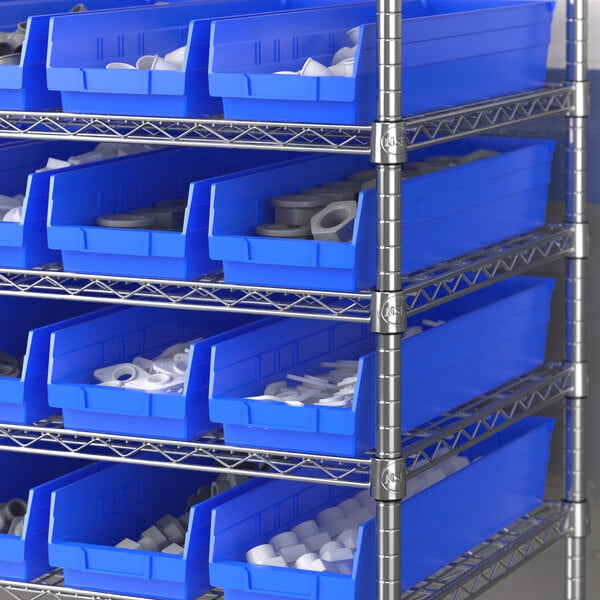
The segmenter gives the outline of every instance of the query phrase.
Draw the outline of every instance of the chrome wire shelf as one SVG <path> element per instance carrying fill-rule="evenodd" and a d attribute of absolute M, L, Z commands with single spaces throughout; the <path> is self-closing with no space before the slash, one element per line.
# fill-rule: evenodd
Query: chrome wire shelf
<path fill-rule="evenodd" d="M 402 600 L 465 600 L 476 597 L 505 577 L 519 568 L 570 532 L 571 526 L 571 514 L 569 508 L 559 503 L 545 503 L 539 508 L 498 533 L 429 578 L 402 594 Z M 62 572 L 58 570 L 47 574 L 29 583 L 24 583 L 0 580 L 0 589 L 5 592 L 14 600 L 146 600 L 139 597 L 110 594 L 64 587 Z M 223 600 L 224 596 L 221 590 L 213 589 L 196 600 Z"/>
<path fill-rule="evenodd" d="M 571 532 L 571 512 L 569 506 L 558 503 L 546 503 L 539 508 L 493 536 L 482 544 L 465 554 L 402 595 L 402 600 L 464 600 L 475 598 L 518 569 L 562 538 Z"/>
<path fill-rule="evenodd" d="M 203 471 L 224 472 L 234 470 L 238 474 L 330 484 L 361 488 L 369 487 L 370 455 L 351 458 L 240 447 L 225 444 L 221 430 L 217 430 L 190 442 L 183 442 L 79 431 L 64 429 L 61 418 L 57 416 L 31 426 L 0 424 L 0 450 L 67 456 L 116 462 L 123 462 Z M 407 477 L 413 477 L 501 430 L 520 419 L 564 398 L 572 389 L 572 370 L 560 364 L 547 364 L 465 404 L 406 434 L 403 439 L 403 448 L 407 466 Z"/>
<path fill-rule="evenodd" d="M 407 478 L 415 477 L 435 465 L 476 444 L 527 416 L 531 415 L 565 398 L 572 390 L 573 371 L 571 367 L 560 364 L 549 363 L 522 376 L 440 416 L 430 422 L 403 436 L 403 455 L 406 460 Z"/>
<path fill-rule="evenodd" d="M 93 141 L 111 140 L 138 143 L 152 143 L 164 145 L 217 146 L 281 149 L 301 151 L 370 154 L 371 126 L 276 123 L 226 120 L 222 118 L 202 119 L 120 116 L 49 112 L 0 111 L 0 137 L 52 139 L 69 138 Z M 505 126 L 555 114 L 565 114 L 572 106 L 572 87 L 565 85 L 559 85 L 463 106 L 459 109 L 446 110 L 408 117 L 405 121 L 409 149 L 485 132 Z"/>
<path fill-rule="evenodd" d="M 371 317 L 371 291 L 352 293 L 327 292 L 233 285 L 225 283 L 221 273 L 193 281 L 156 280 L 92 275 L 63 272 L 57 265 L 33 270 L 0 269 L 0 294 L 78 300 L 96 302 L 202 310 L 222 311 L 336 320 L 354 322 L 369 322 Z M 403 278 L 404 294 L 408 314 L 414 314 L 496 282 L 507 277 L 547 263 L 572 251 L 573 243 L 572 228 L 562 225 L 549 225 L 537 230 L 436 265 Z"/>

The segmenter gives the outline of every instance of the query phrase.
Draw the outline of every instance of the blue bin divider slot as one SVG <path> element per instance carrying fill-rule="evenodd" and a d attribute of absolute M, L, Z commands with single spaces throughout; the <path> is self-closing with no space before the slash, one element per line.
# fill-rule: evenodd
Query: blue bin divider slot
<path fill-rule="evenodd" d="M 376 339 L 365 324 L 331 324 L 316 320 L 298 322 L 275 322 L 263 328 L 215 344 L 212 349 L 209 405 L 211 421 L 223 424 L 227 443 L 301 452 L 313 451 L 317 446 L 322 453 L 355 456 L 373 448 L 375 444 L 376 409 Z M 554 279 L 516 277 L 408 319 L 408 327 L 418 326 L 423 318 L 446 321 L 442 326 L 429 328 L 403 342 L 403 431 L 407 431 L 541 364 L 544 358 L 545 344 Z M 358 379 L 352 408 L 327 407 L 314 404 L 296 407 L 280 402 L 253 401 L 249 397 L 263 394 L 266 384 L 285 379 L 288 372 L 298 375 L 322 373 L 320 362 L 359 359 Z M 510 330 L 502 326 L 506 322 L 512 323 Z"/>
<path fill-rule="evenodd" d="M 62 487 L 53 493 L 49 543 L 50 563 L 64 569 L 66 585 L 116 593 L 143 594 L 148 597 L 184 600 L 196 598 L 210 587 L 208 576 L 208 557 L 211 510 L 222 502 L 262 485 L 259 479 L 246 481 L 234 488 L 194 505 L 191 509 L 183 556 L 113 547 L 126 536 L 137 541 L 142 532 L 167 513 L 177 517 L 185 512 L 187 498 L 200 486 L 212 483 L 217 478 L 215 474 L 122 464 L 112 466 L 87 478 Z"/>
<path fill-rule="evenodd" d="M 48 560 L 48 533 L 50 513 L 50 497 L 53 489 L 106 468 L 100 464 L 81 467 L 87 463 L 66 458 L 7 452 L 2 454 L 0 463 L 2 467 L 3 480 L 2 491 L 2 503 L 16 497 L 28 501 L 22 536 L 0 534 L 0 577 L 13 580 L 28 581 L 48 572 L 50 568 Z"/>
<path fill-rule="evenodd" d="M 71 156 L 92 150 L 96 144 L 77 141 L 41 141 L 16 144 L 9 146 L 0 145 L 0 158 L 2 158 L 0 193 L 8 195 L 24 194 L 23 219 L 21 223 L 0 221 L 0 266 L 10 268 L 30 268 L 60 261 L 60 252 L 48 247 L 47 234 L 47 221 L 50 178 L 56 173 L 68 170 L 75 171 L 83 167 L 75 166 L 38 173 L 34 171 L 46 166 L 46 161 L 50 157 L 66 160 Z M 113 164 L 115 159 L 104 162 Z M 116 160 L 127 160 L 126 156 Z"/>
<path fill-rule="evenodd" d="M 189 439 L 215 428 L 209 419 L 207 400 L 211 345 L 240 333 L 251 331 L 270 320 L 258 320 L 253 316 L 237 314 L 220 314 L 217 320 L 214 315 L 189 311 L 165 311 L 157 319 L 157 311 L 150 308 L 133 308 L 53 332 L 50 344 L 50 370 L 48 392 L 50 405 L 62 408 L 65 427 L 85 430 L 148 436 L 172 439 Z M 131 361 L 137 356 L 153 359 L 170 345 L 199 338 L 204 338 L 194 343 L 190 350 L 189 366 L 181 394 L 98 386 L 93 374 L 94 369 Z"/>
<path fill-rule="evenodd" d="M 48 406 L 47 386 L 50 336 L 52 331 L 59 327 L 82 322 L 87 319 L 94 305 L 62 302 L 44 299 L 1 297 L 0 307 L 6 323 L 10 323 L 10 327 L 4 327 L 0 336 L 0 348 L 15 358 L 24 358 L 21 377 L 0 376 L 0 422 L 22 424 L 30 424 L 56 412 Z M 116 309 L 107 309 L 98 314 L 104 314 Z"/>
<path fill-rule="evenodd" d="M 253 285 L 272 285 L 296 288 L 354 291 L 374 286 L 376 271 L 376 191 L 371 189 L 360 193 L 352 241 L 346 243 L 310 240 L 279 239 L 256 236 L 254 230 L 256 225 L 275 220 L 269 198 L 347 177 L 355 170 L 371 167 L 366 157 L 329 156 L 304 158 L 306 168 L 299 169 L 294 165 L 276 165 L 267 171 L 229 177 L 213 184 L 209 230 L 209 250 L 211 258 L 223 261 L 226 282 Z M 412 160 L 423 160 L 426 156 L 440 154 L 466 155 L 477 149 L 497 150 L 500 155 L 405 180 L 403 184 L 403 273 L 410 273 L 435 263 L 530 230 L 543 225 L 554 141 L 548 140 L 480 137 L 452 142 L 409 154 Z"/>
<path fill-rule="evenodd" d="M 462 453 L 470 458 L 469 466 L 403 501 L 402 576 L 402 592 L 406 590 L 540 504 L 543 498 L 550 439 L 553 427 L 553 419 L 529 417 Z M 337 487 L 286 481 L 272 482 L 218 506 L 212 513 L 210 559 L 210 577 L 212 585 L 224 588 L 226 597 L 231 600 L 283 600 L 300 598 L 314 600 L 361 600 L 376 596 L 376 540 L 374 519 L 361 524 L 352 575 L 305 571 L 289 568 L 252 565 L 245 562 L 244 553 L 252 547 L 268 541 L 270 537 L 315 516 L 321 510 L 354 495 L 355 491 Z M 449 502 L 447 498 L 460 498 L 460 502 Z"/>
<path fill-rule="evenodd" d="M 60 93 L 48 89 L 46 82 L 46 64 L 50 15 L 60 13 L 66 13 L 77 4 L 72 0 L 27 1 L 16 0 L 0 1 L 0 30 L 10 32 L 15 30 L 19 22 L 27 21 L 26 35 L 22 47 L 20 65 L 4 65 L 0 73 L 0 107 L 5 109 L 42 110 L 60 108 Z M 134 5 L 153 6 L 154 0 L 91 0 L 85 3 L 87 11 L 118 9 Z"/>
<path fill-rule="evenodd" d="M 53 18 L 50 24 L 47 76 L 49 90 L 61 90 L 63 109 L 68 111 L 113 114 L 160 116 L 208 116 L 222 113 L 222 102 L 208 93 L 208 61 L 210 26 L 212 20 L 233 15 L 274 11 L 321 4 L 320 0 L 223 0 L 218 2 L 185 3 L 185 6 L 163 6 L 150 9 L 131 9 L 125 12 L 81 13 Z M 163 54 L 186 45 L 183 71 L 107 70 L 105 65 L 113 61 L 134 63 L 143 54 Z M 330 4 L 343 1 L 333 0 Z"/>
<path fill-rule="evenodd" d="M 48 244 L 52 248 L 61 250 L 63 266 L 67 270 L 85 273 L 175 279 L 192 279 L 221 269 L 220 263 L 209 259 L 208 241 L 209 191 L 196 195 L 190 192 L 190 185 L 194 180 L 215 177 L 237 170 L 244 172 L 261 171 L 261 166 L 284 160 L 290 162 L 289 153 L 279 152 L 271 153 L 225 149 L 186 148 L 164 150 L 128 157 L 126 162 L 101 163 L 74 170 L 67 169 L 51 177 L 48 222 Z M 170 231 L 100 227 L 96 225 L 96 217 L 102 214 L 125 213 L 138 208 L 151 206 L 160 201 L 178 198 L 188 199 L 182 231 Z M 292 165 L 299 159 L 291 159 Z"/>
<path fill-rule="evenodd" d="M 209 88 L 212 95 L 222 97 L 225 116 L 231 118 L 298 122 L 353 123 L 371 123 L 376 117 L 376 46 L 375 11 L 372 5 L 359 7 L 336 6 L 305 11 L 240 17 L 212 22 L 209 64 Z M 428 3 L 404 2 L 408 9 L 403 15 L 403 107 L 405 115 L 418 113 L 539 87 L 545 82 L 546 59 L 554 2 L 456 2 L 445 0 L 434 0 Z M 360 26 L 352 77 L 324 76 L 276 75 L 275 71 L 299 71 L 307 57 L 313 57 L 328 66 L 336 50 L 350 44 L 345 32 L 353 26 Z"/>

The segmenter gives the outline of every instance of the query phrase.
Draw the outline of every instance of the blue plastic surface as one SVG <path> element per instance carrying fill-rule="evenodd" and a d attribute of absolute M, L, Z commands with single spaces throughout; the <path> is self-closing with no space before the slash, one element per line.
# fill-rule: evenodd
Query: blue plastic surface
<path fill-rule="evenodd" d="M 61 170 L 34 173 L 36 170 L 46 166 L 47 158 L 52 157 L 65 160 L 72 156 L 92 150 L 96 144 L 83 142 L 53 141 L 47 142 L 27 142 L 7 147 L 0 144 L 0 193 L 7 195 L 25 194 L 22 223 L 0 221 L 0 266 L 8 268 L 28 268 L 60 262 L 60 252 L 49 248 L 47 240 L 47 220 L 50 177 Z M 78 170 L 79 166 L 71 166 L 68 170 Z"/>
<path fill-rule="evenodd" d="M 215 428 L 209 420 L 207 399 L 211 348 L 212 344 L 260 326 L 264 322 L 248 315 L 234 314 L 213 314 L 190 311 L 159 311 L 149 308 L 132 308 L 57 331 L 51 335 L 48 395 L 50 405 L 62 409 L 65 427 L 85 430 L 176 439 L 189 439 Z M 95 369 L 131 361 L 137 356 L 153 359 L 170 345 L 199 338 L 204 338 L 191 346 L 189 364 L 181 394 L 99 386 L 93 375 Z"/>
<path fill-rule="evenodd" d="M 19 378 L 0 376 L 0 422 L 22 424 L 29 424 L 58 412 L 48 406 L 47 387 L 50 336 L 52 331 L 61 326 L 85 321 L 95 305 L 63 302 L 45 299 L 23 298 L 5 296 L 0 299 L 0 311 L 6 324 L 11 324 L 0 329 L 0 346 L 1 350 L 16 358 L 23 359 L 22 373 Z"/>
<path fill-rule="evenodd" d="M 46 110 L 60 107 L 60 93 L 48 89 L 46 82 L 46 59 L 48 43 L 48 31 L 50 15 L 68 12 L 77 4 L 76 0 L 8 0 L 0 3 L 0 31 L 13 32 L 20 21 L 27 21 L 27 29 L 22 48 L 20 65 L 3 65 L 0 71 L 0 108 L 12 110 Z M 118 8 L 137 5 L 153 5 L 155 0 L 90 0 L 85 2 L 85 7 L 89 11 Z"/>
<path fill-rule="evenodd" d="M 377 381 L 376 374 L 376 339 L 367 325 L 327 323 L 315 319 L 274 323 L 258 330 L 215 344 L 212 351 L 209 407 L 211 421 L 223 424 L 227 443 L 302 452 L 318 451 L 328 454 L 356 456 L 375 447 Z M 425 329 L 421 334 L 408 338 L 403 342 L 402 365 L 403 431 L 407 431 L 543 363 L 554 280 L 522 277 L 512 279 L 410 318 L 407 327 L 420 325 L 422 318 L 446 321 L 442 326 Z M 287 372 L 299 375 L 322 373 L 321 361 L 360 360 L 353 408 L 326 407 L 313 404 L 295 408 L 284 403 L 247 399 L 262 394 L 267 383 L 285 380 Z M 502 325 L 511 322 L 510 329 Z"/>
<path fill-rule="evenodd" d="M 225 118 L 330 123 L 371 123 L 376 117 L 376 47 L 375 4 L 361 7 L 332 7 L 295 13 L 252 16 L 212 22 L 208 78 L 210 93 L 223 98 Z M 553 1 L 513 2 L 433 0 L 429 2 L 410 0 L 403 3 L 403 115 L 409 115 L 539 87 L 544 85 Z M 309 56 L 328 66 L 338 48 L 351 45 L 345 31 L 360 25 L 352 77 L 330 76 L 324 77 L 274 74 L 278 71 L 299 71 Z"/>
<path fill-rule="evenodd" d="M 305 166 L 280 165 L 263 172 L 229 178 L 213 184 L 209 230 L 209 250 L 211 258 L 223 261 L 225 281 L 233 283 L 282 286 L 294 288 L 355 291 L 375 285 L 376 261 L 376 194 L 375 189 L 360 193 L 352 241 L 345 243 L 326 241 L 269 238 L 254 235 L 256 224 L 274 222 L 274 210 L 270 203 L 271 197 L 291 193 L 329 181 L 346 178 L 355 170 L 372 167 L 367 158 L 358 156 L 315 156 L 302 159 Z M 406 180 L 403 184 L 402 232 L 403 236 L 402 273 L 410 273 L 435 263 L 530 230 L 543 225 L 554 141 L 520 138 L 482 138 L 457 141 L 410 153 L 409 160 L 422 160 L 425 156 L 452 154 L 465 155 L 479 148 L 500 151 L 500 155 Z"/>
<path fill-rule="evenodd" d="M 350 2 L 345 0 L 220 0 L 189 3 L 184 6 L 165 6 L 99 14 L 81 13 L 53 18 L 50 25 L 47 77 L 49 89 L 61 91 L 63 109 L 67 111 L 112 114 L 161 116 L 208 116 L 222 113 L 222 102 L 208 93 L 208 61 L 210 26 L 212 19 L 235 15 L 267 12 L 299 7 Z M 184 71 L 106 70 L 105 65 L 113 61 L 126 62 L 133 65 L 142 54 L 163 54 L 185 45 Z"/>
<path fill-rule="evenodd" d="M 222 269 L 221 264 L 208 258 L 208 241 L 209 188 L 202 194 L 191 194 L 190 182 L 221 176 L 237 170 L 251 172 L 252 167 L 290 159 L 289 153 L 280 152 L 270 153 L 229 149 L 185 148 L 164 150 L 130 157 L 124 163 L 100 163 L 75 170 L 66 169 L 51 178 L 48 224 L 48 243 L 51 248 L 60 249 L 64 269 L 84 273 L 175 279 L 191 279 Z M 96 225 L 96 216 L 118 213 L 127 213 L 132 210 L 155 205 L 159 200 L 188 199 L 182 231 L 175 231 L 100 227 Z"/>
<path fill-rule="evenodd" d="M 127 537 L 138 540 L 142 532 L 166 514 L 178 516 L 185 512 L 187 496 L 195 493 L 198 486 L 209 484 L 216 479 L 216 474 L 133 465 L 114 465 L 93 476 L 58 489 L 53 493 L 49 545 L 50 562 L 53 566 L 64 568 L 65 585 L 79 588 L 157 598 L 192 600 L 210 587 L 208 576 L 208 556 L 211 510 L 220 503 L 261 485 L 259 480 L 249 480 L 232 489 L 194 505 L 191 509 L 183 556 L 138 550 L 115 548 L 115 544 Z"/>
<path fill-rule="evenodd" d="M 402 553 L 402 591 L 406 590 L 540 504 L 543 497 L 553 420 L 533 417 L 524 420 L 464 452 L 472 462 L 469 466 L 403 502 Z M 212 515 L 210 559 L 210 583 L 224 588 L 226 600 L 363 600 L 376 597 L 376 531 L 374 518 L 360 525 L 352 575 L 348 575 L 248 564 L 243 557 L 246 550 L 307 519 L 313 519 L 318 512 L 357 493 L 346 488 L 277 480 L 216 507 Z"/>
<path fill-rule="evenodd" d="M 0 463 L 2 471 L 2 503 L 16 497 L 28 501 L 22 536 L 0 534 L 0 578 L 22 581 L 29 581 L 49 571 L 48 550 L 48 536 L 51 492 L 56 488 L 103 469 L 102 465 L 81 466 L 86 463 L 67 458 L 3 452 L 0 456 Z"/>

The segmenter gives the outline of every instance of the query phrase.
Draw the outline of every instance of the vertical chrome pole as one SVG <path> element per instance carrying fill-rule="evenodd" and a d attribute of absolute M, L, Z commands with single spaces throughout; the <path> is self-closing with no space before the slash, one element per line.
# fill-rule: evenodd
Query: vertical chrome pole
<path fill-rule="evenodd" d="M 567 117 L 566 210 L 566 221 L 574 227 L 575 247 L 573 255 L 566 259 L 566 359 L 574 368 L 573 394 L 566 399 L 565 418 L 565 501 L 571 504 L 573 528 L 567 540 L 566 595 L 567 600 L 585 600 L 585 538 L 588 533 L 588 506 L 586 502 L 585 449 L 585 409 L 588 392 L 588 370 L 586 340 L 586 294 L 588 243 L 588 229 L 586 207 L 587 193 L 587 119 L 590 109 L 589 86 L 587 74 L 587 0 L 567 0 L 567 66 L 566 79 L 574 88 L 574 107 Z"/>
<path fill-rule="evenodd" d="M 406 161 L 406 148 L 404 130 L 401 118 L 402 0 L 377 0 L 378 70 L 378 117 L 372 132 L 372 160 L 377 166 L 378 200 L 378 257 L 377 290 L 373 295 L 373 328 L 378 334 L 378 418 L 376 450 L 371 476 L 372 495 L 377 501 L 377 600 L 399 600 L 401 595 L 401 500 L 405 494 L 405 476 L 401 445 L 401 334 L 405 327 L 405 311 L 401 287 L 401 201 L 402 163 Z"/>

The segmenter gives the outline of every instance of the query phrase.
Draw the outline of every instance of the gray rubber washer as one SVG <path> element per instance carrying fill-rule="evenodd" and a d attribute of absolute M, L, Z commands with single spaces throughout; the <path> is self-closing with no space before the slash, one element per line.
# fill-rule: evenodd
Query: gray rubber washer
<path fill-rule="evenodd" d="M 101 215 L 96 218 L 96 225 L 101 227 L 122 228 L 148 229 L 152 227 L 156 224 L 156 219 L 150 215 L 142 214 L 117 214 Z"/>
<path fill-rule="evenodd" d="M 171 200 L 166 200 L 158 202 L 157 205 L 159 207 L 179 207 L 184 209 L 187 207 L 188 201 L 187 199 L 169 199 Z"/>
<path fill-rule="evenodd" d="M 329 202 L 340 201 L 348 201 L 355 200 L 356 196 L 354 191 L 345 190 L 322 186 L 323 187 L 314 187 L 301 190 L 302 195 L 303 194 L 315 195 L 330 199 Z"/>
<path fill-rule="evenodd" d="M 153 206 L 134 210 L 131 214 L 142 215 L 148 215 L 156 220 L 154 227 L 161 230 L 181 231 L 183 226 L 183 222 L 185 210 L 178 206 Z"/>
<path fill-rule="evenodd" d="M 295 194 L 273 197 L 270 202 L 275 209 L 275 220 L 277 224 L 292 226 L 310 225 L 311 217 L 329 203 L 329 198 L 322 196 L 313 196 L 306 194 Z"/>
<path fill-rule="evenodd" d="M 259 224 L 256 228 L 256 234 L 264 237 L 287 238 L 306 239 L 311 238 L 311 229 L 309 225 L 295 226 L 289 226 L 276 223 Z"/>

